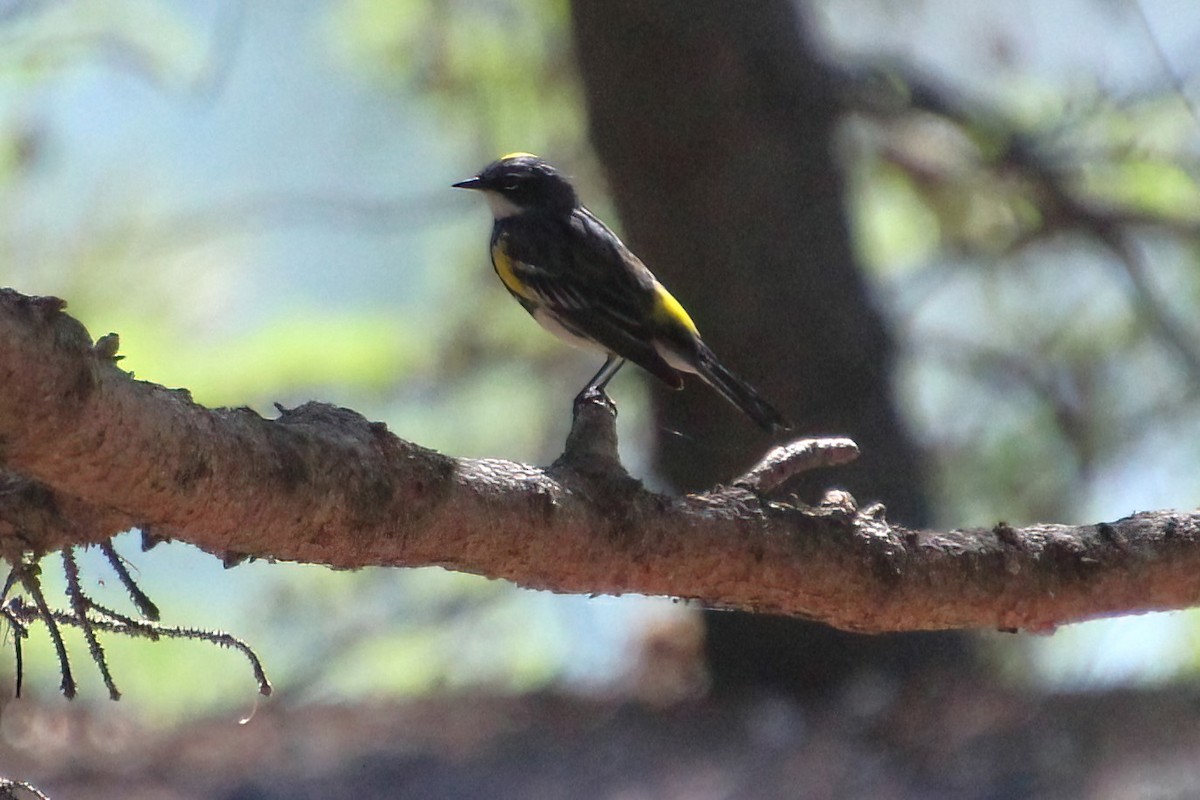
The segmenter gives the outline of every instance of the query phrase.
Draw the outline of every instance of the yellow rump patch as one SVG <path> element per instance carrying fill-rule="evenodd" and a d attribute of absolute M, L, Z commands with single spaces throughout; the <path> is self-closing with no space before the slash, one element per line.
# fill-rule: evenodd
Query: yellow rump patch
<path fill-rule="evenodd" d="M 536 155 L 525 152 L 512 152 L 502 156 L 499 160 L 504 161 L 511 159 L 526 157 L 529 158 L 538 158 Z"/>
<path fill-rule="evenodd" d="M 491 255 L 493 266 L 498 276 L 510 292 L 526 299 L 535 299 L 528 289 L 516 276 L 514 270 L 514 261 L 505 250 L 504 240 L 500 239 L 492 248 Z"/>
<path fill-rule="evenodd" d="M 661 284 L 655 283 L 656 296 L 655 301 L 655 315 L 674 324 L 681 325 L 694 335 L 698 336 L 699 332 L 691 317 L 679 302 L 661 285 Z"/>

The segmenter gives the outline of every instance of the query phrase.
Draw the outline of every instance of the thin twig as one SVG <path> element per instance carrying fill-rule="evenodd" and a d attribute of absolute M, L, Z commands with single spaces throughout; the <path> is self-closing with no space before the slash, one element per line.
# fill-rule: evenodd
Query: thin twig
<path fill-rule="evenodd" d="M 1200 385 L 1200 349 L 1193 334 L 1174 316 L 1151 284 L 1145 260 L 1130 239 L 1129 228 L 1137 223 L 1194 237 L 1195 226 L 1188 221 L 1154 217 L 1131 210 L 1097 208 L 1073 192 L 1058 169 L 1036 150 L 1036 141 L 1011 133 L 1021 129 L 1016 123 L 967 99 L 960 93 L 909 69 L 902 73 L 908 86 L 908 106 L 941 115 L 965 128 L 979 128 L 1006 133 L 1007 146 L 998 150 L 992 158 L 993 167 L 1002 167 L 1013 171 L 1029 181 L 1034 190 L 1033 195 L 1045 218 L 1044 229 L 1074 229 L 1094 237 L 1114 255 L 1128 277 L 1137 312 L 1176 355 L 1192 381 Z M 873 112 L 893 116 L 905 107 L 889 94 L 891 102 L 881 103 L 877 94 L 853 90 L 863 82 L 863 76 L 850 74 L 845 79 L 851 88 L 848 97 Z M 1143 23 L 1155 39 L 1142 9 L 1138 6 Z M 1194 112 L 1188 96 L 1180 91 L 1189 107 Z M 1030 233 L 1023 238 L 1033 239 L 1036 234 Z"/>
<path fill-rule="evenodd" d="M 101 619 L 105 619 L 111 622 L 126 626 L 131 629 L 136 629 L 136 633 L 132 631 L 128 635 L 144 636 L 152 641 L 157 641 L 159 637 L 157 631 L 152 628 L 143 632 L 140 627 L 147 624 L 145 620 L 138 620 L 120 613 L 101 604 L 88 597 L 88 607 L 101 615 Z"/>
<path fill-rule="evenodd" d="M 45 622 L 60 663 L 61 681 L 60 690 L 67 699 L 75 698 L 77 685 L 73 677 L 65 644 L 56 621 L 56 613 L 50 609 L 42 592 L 37 574 L 38 569 L 36 564 L 24 564 L 19 567 L 21 584 L 34 601 L 38 616 Z"/>
<path fill-rule="evenodd" d="M 268 697 L 272 691 L 272 686 L 257 655 L 247 643 L 227 632 L 171 627 L 165 627 L 154 624 L 153 626 L 160 635 L 165 635 L 171 638 L 182 638 L 205 641 L 223 647 L 231 648 L 241 652 L 249 662 L 258 685 L 260 694 Z"/>
<path fill-rule="evenodd" d="M 1137 305 L 1153 327 L 1157 328 L 1161 337 L 1182 361 L 1194 382 L 1200 384 L 1200 354 L 1190 334 L 1182 328 L 1151 285 L 1148 268 L 1141 254 L 1129 240 L 1129 235 L 1123 231 L 1098 223 L 1092 226 L 1092 231 L 1119 259 L 1134 291 Z"/>
<path fill-rule="evenodd" d="M 1162 66 L 1170 78 L 1173 87 L 1196 122 L 1200 124 L 1200 111 L 1192 97 L 1188 94 L 1186 86 L 1181 76 L 1166 52 L 1148 17 L 1142 3 L 1137 0 L 1132 4 Z"/>
<path fill-rule="evenodd" d="M 121 698 L 96 631 L 102 631 L 156 640 L 163 638 L 198 640 L 239 651 L 249 661 L 261 694 L 265 696 L 272 692 L 271 684 L 257 655 L 245 642 L 226 632 L 174 627 L 158 624 L 158 607 L 138 588 L 110 541 L 100 547 L 145 619 L 136 619 L 96 602 L 82 588 L 78 564 L 73 547 L 62 550 L 62 560 L 71 611 L 52 610 L 45 599 L 38 579 L 39 569 L 37 563 L 21 563 L 11 570 L 0 596 L 1 601 L 18 581 L 33 600 L 33 605 L 26 604 L 18 595 L 0 606 L 0 616 L 8 620 L 14 631 L 14 647 L 16 658 L 16 695 L 20 696 L 23 679 L 23 656 L 21 640 L 28 635 L 28 624 L 39 619 L 46 623 L 59 658 L 62 674 L 62 692 L 69 700 L 75 696 L 77 687 L 69 665 L 68 656 L 59 625 L 80 628 L 112 700 Z"/>
<path fill-rule="evenodd" d="M 226 632 L 168 626 L 114 614 L 114 618 L 88 616 L 87 625 L 96 630 L 155 640 L 161 638 L 198 640 L 239 651 L 249 661 L 261 695 L 270 696 L 272 687 L 259 658 L 250 646 L 240 639 Z M 56 622 L 73 627 L 82 627 L 79 619 L 72 613 L 48 610 L 49 617 Z M 19 619 L 46 619 L 46 616 L 26 606 L 20 605 L 15 610 Z M 92 602 L 93 608 L 104 615 L 112 612 Z"/>
<path fill-rule="evenodd" d="M 23 686 L 23 657 L 22 640 L 28 636 L 28 629 L 26 625 L 12 608 L 14 604 L 20 604 L 20 598 L 16 598 L 0 607 L 0 615 L 4 616 L 8 621 L 13 633 L 14 661 L 15 676 L 14 697 L 20 699 Z"/>
<path fill-rule="evenodd" d="M 14 662 L 15 674 L 14 697 L 20 699 L 23 687 L 23 656 L 22 637 L 19 636 L 14 638 Z"/>
<path fill-rule="evenodd" d="M 2 591 L 0 591 L 0 606 L 3 606 L 7 600 L 8 594 L 17 581 L 18 577 L 17 570 L 16 568 L 11 568 L 7 576 Z"/>
<path fill-rule="evenodd" d="M 140 588 L 133 579 L 125 564 L 125 560 L 116 552 L 111 540 L 106 540 L 100 544 L 100 549 L 125 588 L 135 606 L 141 614 L 149 620 L 156 621 L 160 620 L 160 613 L 158 608 Z"/>
<path fill-rule="evenodd" d="M 5 778 L 0 777 L 0 800 L 7 798 L 16 799 L 15 789 L 20 789 L 31 794 L 39 800 L 50 800 L 49 797 L 33 785 L 26 781 L 15 781 Z"/>
<path fill-rule="evenodd" d="M 732 485 L 763 493 L 768 492 L 800 473 L 816 469 L 842 465 L 854 460 L 860 454 L 857 445 L 850 438 L 831 438 L 801 439 L 773 448 L 749 471 L 734 481 Z"/>
<path fill-rule="evenodd" d="M 112 701 L 120 700 L 121 693 L 116 686 L 107 663 L 103 648 L 98 639 L 88 613 L 90 601 L 80 585 L 79 570 L 74 555 L 74 548 L 67 547 L 62 550 L 62 560 L 67 583 L 67 592 L 77 625 L 82 632 L 89 649 L 90 654 L 100 673 Z"/>

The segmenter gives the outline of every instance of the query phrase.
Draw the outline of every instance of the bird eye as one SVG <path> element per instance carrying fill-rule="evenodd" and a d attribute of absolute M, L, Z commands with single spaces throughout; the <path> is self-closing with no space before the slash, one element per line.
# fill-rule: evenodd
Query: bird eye
<path fill-rule="evenodd" d="M 507 192 L 513 192 L 517 191 L 518 187 L 518 183 L 514 181 L 503 184 L 502 189 Z"/>

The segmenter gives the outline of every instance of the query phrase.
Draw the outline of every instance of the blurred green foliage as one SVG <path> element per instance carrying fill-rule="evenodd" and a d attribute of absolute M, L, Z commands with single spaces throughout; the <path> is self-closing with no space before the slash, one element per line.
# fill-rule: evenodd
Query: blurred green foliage
<path fill-rule="evenodd" d="M 125 69 L 168 87 L 180 88 L 192 80 L 204 62 L 205 54 L 200 33 L 169 4 L 152 0 L 69 0 L 65 2 L 20 4 L 6 12 L 0 31 L 0 77 L 33 88 L 60 70 L 75 68 L 92 59 L 99 59 L 115 69 Z"/>
<path fill-rule="evenodd" d="M 899 399 L 930 457 L 939 517 L 948 524 L 1095 519 L 1162 474 L 1132 457 L 1152 448 L 1179 492 L 1200 492 L 1200 466 L 1189 443 L 1200 431 L 1195 379 L 1162 339 L 1119 257 L 1053 216 L 1035 181 L 1008 162 L 1015 141 L 1031 144 L 1068 189 L 1105 212 L 1141 220 L 1131 236 L 1154 266 L 1151 282 L 1163 309 L 1200 343 L 1195 120 L 1169 91 L 1120 103 L 1074 96 L 1043 77 L 1012 74 L 1005 119 L 910 109 L 889 118 L 857 114 L 847 124 L 847 171 L 856 244 L 900 345 Z M 401 313 L 380 293 L 375 306 L 329 308 L 320 297 L 270 306 L 270 289 L 245 282 L 265 258 L 250 236 L 199 248 L 180 230 L 159 225 L 165 205 L 179 202 L 148 165 L 145 192 L 106 197 L 80 217 L 52 212 L 32 225 L 23 214 L 58 141 L 32 106 L 75 69 L 100 82 L 118 72 L 182 99 L 216 69 L 201 25 L 168 3 L 75 1 L 33 5 L 0 26 L 0 277 L 20 290 L 62 294 L 95 334 L 120 332 L 126 367 L 145 379 L 188 388 L 201 404 L 250 405 L 270 414 L 270 401 L 328 400 L 385 420 L 398 434 L 454 453 L 544 461 L 556 455 L 566 429 L 570 397 L 596 365 L 543 335 L 499 287 L 486 262 L 487 211 L 473 197 L 431 218 L 467 221 L 433 233 L 428 280 L 391 272 L 428 292 Z M 417 692 L 483 682 L 517 691 L 545 684 L 563 672 L 574 629 L 561 616 L 505 585 L 439 571 L 370 570 L 350 575 L 286 565 L 249 565 L 224 573 L 214 560 L 173 546 L 137 556 L 149 589 L 173 624 L 226 627 L 257 646 L 284 699 Z M 299 47 L 347 92 L 369 93 L 370 105 L 435 116 L 454 156 L 432 194 L 504 151 L 530 149 L 571 168 L 592 208 L 612 221 L 599 168 L 587 145 L 580 86 L 571 57 L 567 0 L 352 0 L 288 12 L 309 14 L 312 37 Z M 156 644 L 104 639 L 128 701 L 162 722 L 222 705 L 247 713 L 254 685 L 240 656 L 198 643 Z M 644 460 L 646 387 L 623 374 L 620 392 L 626 463 Z M 52 693 L 58 681 L 48 641 L 35 634 L 25 653 L 31 692 Z M 397 139 L 394 146 L 409 161 L 426 160 L 441 144 Z M 90 664 L 75 658 L 88 699 L 104 696 Z M 350 119 L 343 145 L 351 155 L 361 145 Z M 250 49 L 269 26 L 246 33 Z M 276 87 L 259 86 L 266 106 Z"/>
<path fill-rule="evenodd" d="M 942 86 L 950 100 L 936 114 L 917 109 L 901 114 L 859 114 L 847 129 L 853 187 L 851 213 L 862 259 L 873 275 L 902 347 L 901 396 L 934 468 L 937 515 L 946 524 L 1085 520 L 1132 510 L 1098 507 L 1090 485 L 1122 475 L 1135 486 L 1137 465 L 1127 460 L 1140 439 L 1193 429 L 1200 421 L 1194 360 L 1200 352 L 1200 327 L 1193 312 L 1200 295 L 1196 256 L 1200 179 L 1194 165 L 1195 120 L 1178 98 L 1142 97 L 1125 102 L 1044 102 L 1032 103 L 1016 89 L 1011 104 L 984 110 Z"/>
<path fill-rule="evenodd" d="M 163 385 L 189 388 L 197 403 L 212 406 L 245 404 L 248 399 L 279 393 L 292 397 L 308 392 L 316 397 L 333 386 L 353 386 L 362 392 L 380 391 L 393 386 L 398 376 L 430 369 L 433 355 L 418 327 L 381 313 L 329 313 L 316 308 L 303 313 L 293 308 L 289 314 L 225 341 L 192 341 L 174 331 L 161 332 L 153 322 L 127 321 L 121 325 L 123 353 Z"/>
<path fill-rule="evenodd" d="M 462 455 L 499 455 L 537 461 L 557 454 L 569 420 L 569 399 L 594 366 L 543 335 L 495 281 L 486 263 L 488 212 L 474 197 L 456 198 L 473 225 L 470 235 L 439 235 L 433 262 L 420 266 L 406 258 L 402 269 L 425 269 L 429 276 L 396 275 L 426 291 L 400 313 L 386 306 L 328 307 L 320 299 L 282 304 L 253 293 L 249 281 L 264 255 L 245 219 L 214 209 L 193 220 L 177 211 L 195 204 L 164 191 L 149 191 L 94 210 L 47 247 L 29 225 L 0 220 L 0 250 L 11 254 L 5 280 L 20 288 L 63 295 L 96 336 L 111 330 L 121 334 L 122 367 L 149 381 L 186 388 L 205 405 L 249 405 L 270 416 L 272 400 L 292 405 L 311 398 L 339 402 L 387 423 L 400 435 Z M 543 685 L 561 673 L 566 645 L 560 613 L 505 584 L 439 570 L 369 570 L 352 574 L 288 565 L 244 565 L 225 573 L 214 560 L 186 548 L 162 547 L 132 558 L 169 624 L 227 628 L 256 647 L 277 687 L 274 702 L 430 691 L 482 684 L 519 691 Z M 595 174 L 583 137 L 578 83 L 571 68 L 564 1 L 469 4 L 351 2 L 316 11 L 311 20 L 317 46 L 353 69 L 351 81 L 368 84 L 378 103 L 413 109 L 415 93 L 425 95 L 444 128 L 469 132 L 460 164 L 444 178 L 446 184 L 507 149 L 540 150 Z M 88 24 L 113 52 L 82 49 L 58 52 L 62 69 L 106 73 L 118 53 L 137 76 L 173 93 L 213 70 L 197 21 L 163 21 L 163 48 L 141 46 L 167 8 L 129 3 L 87 21 L 71 13 L 39 15 L 7 30 L 31 57 L 7 53 L 11 64 L 22 63 L 30 95 L 51 87 L 62 73 L 30 70 L 35 49 L 71 38 Z M 253 682 L 241 655 L 194 642 L 155 643 L 102 637 L 125 702 L 160 724 L 198 713 L 248 714 L 255 702 Z M 35 634 L 26 649 L 27 693 L 49 697 L 57 690 L 56 661 L 47 638 Z M 101 702 L 105 693 L 80 637 L 67 633 L 83 702 Z M 85 583 L 117 609 L 127 605 L 96 558 L 84 558 Z M 2 179 L 18 180 L 23 112 L 14 104 Z M 622 424 L 636 426 L 645 412 L 640 386 L 628 379 Z M 53 557 L 45 565 L 51 598 L 63 594 Z M 46 166 L 26 159 L 31 185 Z M 53 142 L 54 131 L 38 131 L 39 143 Z"/>
<path fill-rule="evenodd" d="M 354 0 L 341 4 L 332 17 L 330 28 L 345 58 L 382 86 L 406 85 L 430 96 L 449 126 L 472 130 L 478 151 L 489 159 L 514 149 L 556 155 L 575 165 L 576 156 L 586 151 L 580 87 L 571 56 L 569 34 L 569 4 L 564 0 L 399 0 Z"/>
<path fill-rule="evenodd" d="M 1183 168 L 1178 161 L 1174 162 L 1142 158 L 1116 161 L 1091 166 L 1083 173 L 1081 182 L 1084 191 L 1102 201 L 1130 211 L 1162 219 L 1169 222 L 1177 220 L 1184 224 L 1200 225 L 1200 187 L 1195 174 Z"/>

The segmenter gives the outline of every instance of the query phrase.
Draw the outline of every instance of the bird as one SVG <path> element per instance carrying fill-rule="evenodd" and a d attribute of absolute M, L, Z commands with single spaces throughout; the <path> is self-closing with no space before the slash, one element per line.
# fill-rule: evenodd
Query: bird
<path fill-rule="evenodd" d="M 724 366 L 705 343 L 688 312 L 619 237 L 581 202 L 571 181 L 545 160 L 528 152 L 508 153 L 452 187 L 482 192 L 494 218 L 489 250 L 494 270 L 506 289 L 542 327 L 572 346 L 603 353 L 607 359 L 575 399 L 600 395 L 627 360 L 637 364 L 672 389 L 683 389 L 683 373 L 696 375 L 770 434 L 790 430 L 791 424 L 751 386 Z"/>

